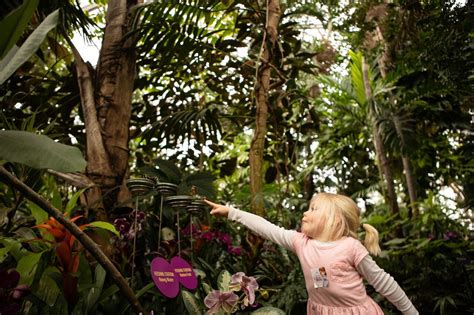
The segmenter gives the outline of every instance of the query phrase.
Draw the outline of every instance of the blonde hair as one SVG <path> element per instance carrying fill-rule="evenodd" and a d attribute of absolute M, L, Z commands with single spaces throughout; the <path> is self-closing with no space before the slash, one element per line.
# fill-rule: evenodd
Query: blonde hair
<path fill-rule="evenodd" d="M 313 230 L 314 234 L 319 240 L 326 241 L 334 241 L 346 236 L 358 239 L 357 231 L 360 226 L 360 210 L 356 203 L 350 198 L 344 195 L 329 193 L 318 193 L 313 196 L 310 203 L 310 208 L 318 212 L 317 220 Z M 365 238 L 363 243 L 371 255 L 378 256 L 380 252 L 378 231 L 372 226 L 368 224 L 362 224 L 365 231 Z"/>

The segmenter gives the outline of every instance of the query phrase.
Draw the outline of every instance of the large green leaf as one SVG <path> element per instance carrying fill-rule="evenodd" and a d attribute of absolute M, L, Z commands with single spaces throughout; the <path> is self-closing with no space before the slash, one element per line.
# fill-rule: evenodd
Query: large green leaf
<path fill-rule="evenodd" d="M 29 201 L 27 201 L 27 208 L 30 210 L 31 214 L 35 219 L 35 223 L 36 225 L 41 224 L 47 221 L 49 217 L 49 214 L 40 207 L 34 203 Z"/>
<path fill-rule="evenodd" d="M 89 226 L 103 229 L 107 230 L 113 233 L 118 236 L 119 236 L 119 232 L 116 229 L 114 225 L 108 222 L 100 221 L 95 221 L 88 224 Z"/>
<path fill-rule="evenodd" d="M 232 277 L 228 270 L 223 270 L 218 276 L 217 280 L 218 288 L 221 291 L 228 291 L 229 289 L 229 285 L 231 281 Z"/>
<path fill-rule="evenodd" d="M 96 266 L 95 273 L 95 277 L 94 285 L 89 291 L 87 294 L 86 301 L 86 307 L 88 311 L 91 311 L 96 304 L 100 297 L 102 292 L 105 279 L 106 275 L 106 272 L 104 268 L 99 264 Z"/>
<path fill-rule="evenodd" d="M 173 183 L 178 183 L 181 181 L 182 177 L 182 173 L 178 167 L 173 163 L 167 160 L 160 159 L 156 159 L 155 162 L 156 167 L 162 172 L 163 172 L 167 179 L 168 180 Z"/>
<path fill-rule="evenodd" d="M 2 30 L 0 33 L 0 59 L 2 59 L 19 39 L 31 18 L 38 5 L 39 0 L 30 0 L 28 1 L 23 1 L 23 4 L 19 7 L 6 16 L 0 23 L 0 29 Z"/>
<path fill-rule="evenodd" d="M 73 210 L 77 203 L 78 198 L 89 188 L 91 187 L 89 186 L 80 190 L 73 195 L 68 202 L 64 211 L 65 215 L 69 216 L 72 210 Z"/>
<path fill-rule="evenodd" d="M 262 315 L 266 314 L 271 315 L 283 315 L 286 313 L 282 310 L 274 307 L 269 306 L 263 307 L 251 313 L 254 314 L 258 314 Z"/>
<path fill-rule="evenodd" d="M 42 169 L 53 169 L 59 171 L 66 172 L 83 171 L 87 163 L 83 157 L 79 149 L 75 147 L 58 143 L 46 136 L 22 131 L 8 130 L 6 131 L 0 131 L 0 159 L 10 162 L 15 162 L 25 164 L 33 168 Z"/>
<path fill-rule="evenodd" d="M 49 306 L 52 307 L 55 303 L 57 299 L 60 294 L 60 290 L 57 284 L 54 280 L 55 279 L 51 278 L 48 272 L 44 272 L 39 284 L 37 292 L 34 293 L 38 297 Z"/>
<path fill-rule="evenodd" d="M 198 315 L 202 314 L 202 312 L 200 308 L 197 300 L 195 296 L 191 293 L 185 290 L 181 291 L 182 296 L 185 306 L 189 313 L 190 314 L 194 314 Z"/>
<path fill-rule="evenodd" d="M 33 32 L 27 39 L 12 58 L 8 58 L 4 61 L 0 62 L 0 84 L 2 84 L 25 62 L 35 53 L 41 44 L 44 40 L 48 32 L 56 26 L 58 21 L 59 12 L 60 11 L 56 10 L 46 17 L 46 18 Z"/>
<path fill-rule="evenodd" d="M 26 255 L 19 260 L 16 268 L 19 273 L 20 273 L 21 277 L 20 279 L 20 283 L 25 284 L 31 285 L 36 269 L 37 266 L 43 252 L 39 252 L 41 253 L 31 253 L 27 255 Z"/>
<path fill-rule="evenodd" d="M 3 261 L 7 256 L 9 252 L 12 247 L 11 245 L 9 246 L 5 246 L 7 247 L 0 248 L 0 263 L 4 262 Z"/>

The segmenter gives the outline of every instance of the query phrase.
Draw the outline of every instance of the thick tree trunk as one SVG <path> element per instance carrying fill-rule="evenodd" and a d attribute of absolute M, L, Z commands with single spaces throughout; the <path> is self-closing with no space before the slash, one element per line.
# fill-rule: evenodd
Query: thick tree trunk
<path fill-rule="evenodd" d="M 105 148 L 109 158 L 109 164 L 112 168 L 113 182 L 104 177 L 100 177 L 104 189 L 111 189 L 120 186 L 117 197 L 112 193 L 112 202 L 105 202 L 109 206 L 113 206 L 116 199 L 120 204 L 131 198 L 124 182 L 124 178 L 128 168 L 129 150 L 129 125 L 131 114 L 131 103 L 136 73 L 136 62 L 135 37 L 130 37 L 124 41 L 124 35 L 131 30 L 132 18 L 130 7 L 144 1 L 109 0 L 106 18 L 106 26 L 97 69 L 97 79 L 98 87 L 97 104 L 98 116 L 102 129 Z"/>
<path fill-rule="evenodd" d="M 399 214 L 399 209 L 396 196 L 394 184 L 392 171 L 387 157 L 380 132 L 379 125 L 376 120 L 373 113 L 369 109 L 370 117 L 372 122 L 373 138 L 375 148 L 378 161 L 383 174 L 381 174 L 385 181 L 387 193 L 387 197 L 390 209 L 393 214 Z M 368 73 L 368 65 L 363 57 L 362 64 L 362 71 L 364 86 L 367 102 L 372 102 L 372 93 L 369 80 Z"/>
<path fill-rule="evenodd" d="M 84 119 L 86 134 L 86 157 L 87 161 L 86 174 L 96 185 L 100 183 L 94 179 L 101 176 L 108 178 L 112 177 L 112 172 L 109 166 L 107 155 L 105 151 L 101 134 L 100 126 L 98 122 L 94 97 L 93 78 L 91 70 L 83 60 L 78 51 L 71 45 L 76 62 L 76 67 L 78 83 L 81 96 L 81 102 Z M 97 186 L 93 186 L 90 190 L 89 188 L 84 195 L 87 209 L 91 209 L 95 212 L 95 216 L 100 220 L 107 220 L 107 215 L 102 200 L 101 188 Z"/>
<path fill-rule="evenodd" d="M 278 27 L 281 15 L 280 3 L 279 0 L 269 0 L 267 10 L 267 20 L 262 44 L 262 48 L 257 65 L 257 74 L 255 86 L 256 122 L 255 130 L 251 144 L 249 156 L 250 172 L 251 210 L 258 215 L 264 216 L 265 212 L 264 207 L 264 202 L 262 193 L 263 189 L 263 161 L 264 149 L 267 127 L 268 109 L 269 103 L 268 99 L 271 75 L 271 69 L 270 65 L 272 57 L 273 50 L 278 37 Z"/>
<path fill-rule="evenodd" d="M 131 29 L 132 17 L 130 13 L 130 8 L 142 0 L 129 1 L 125 0 L 109 0 L 108 6 L 105 31 L 95 77 L 92 74 L 92 70 L 83 61 L 79 54 L 75 50 L 76 63 L 86 130 L 87 146 L 87 165 L 86 174 L 97 186 L 86 191 L 86 206 L 94 211 L 96 216 L 103 221 L 108 219 L 107 213 L 118 204 L 122 204 L 130 200 L 130 194 L 124 183 L 128 167 L 129 151 L 128 147 L 129 137 L 129 124 L 131 113 L 131 100 L 134 86 L 136 57 L 135 50 L 135 40 L 133 36 L 124 41 L 124 35 Z"/>

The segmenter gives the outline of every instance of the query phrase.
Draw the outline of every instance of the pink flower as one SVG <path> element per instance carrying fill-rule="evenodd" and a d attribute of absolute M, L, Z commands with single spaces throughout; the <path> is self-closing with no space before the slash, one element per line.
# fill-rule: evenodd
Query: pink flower
<path fill-rule="evenodd" d="M 204 300 L 205 305 L 209 308 L 207 314 L 213 314 L 218 313 L 222 308 L 226 313 L 231 313 L 239 298 L 236 294 L 230 291 L 222 292 L 218 290 L 214 290 L 208 294 Z"/>
<path fill-rule="evenodd" d="M 232 244 L 232 240 L 229 234 L 225 233 L 219 233 L 218 237 L 219 241 L 220 241 L 226 245 L 229 246 Z"/>
<path fill-rule="evenodd" d="M 259 287 L 259 286 L 255 278 L 250 276 L 246 276 L 244 272 L 238 272 L 233 275 L 230 283 L 229 288 L 234 291 L 242 290 L 246 296 L 244 299 L 244 305 L 247 306 L 252 305 L 255 301 L 255 292 Z"/>
<path fill-rule="evenodd" d="M 214 233 L 212 232 L 204 232 L 206 233 L 202 233 L 201 237 L 202 239 L 210 241 L 210 240 L 214 239 Z"/>
<path fill-rule="evenodd" d="M 227 248 L 227 252 L 233 255 L 240 256 L 242 253 L 242 251 L 241 247 L 238 247 L 230 246 Z"/>

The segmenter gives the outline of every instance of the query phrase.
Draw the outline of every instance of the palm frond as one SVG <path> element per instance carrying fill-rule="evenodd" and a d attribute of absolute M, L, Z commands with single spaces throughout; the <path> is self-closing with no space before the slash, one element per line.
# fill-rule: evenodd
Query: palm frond
<path fill-rule="evenodd" d="M 143 138 L 147 139 L 155 136 L 160 144 L 163 140 L 166 143 L 164 147 L 173 147 L 187 139 L 194 139 L 200 145 L 204 145 L 208 139 L 216 143 L 221 131 L 221 126 L 218 119 L 218 109 L 208 108 L 201 109 L 189 108 L 173 113 L 171 113 L 159 120 L 158 120 L 143 132 Z"/>

